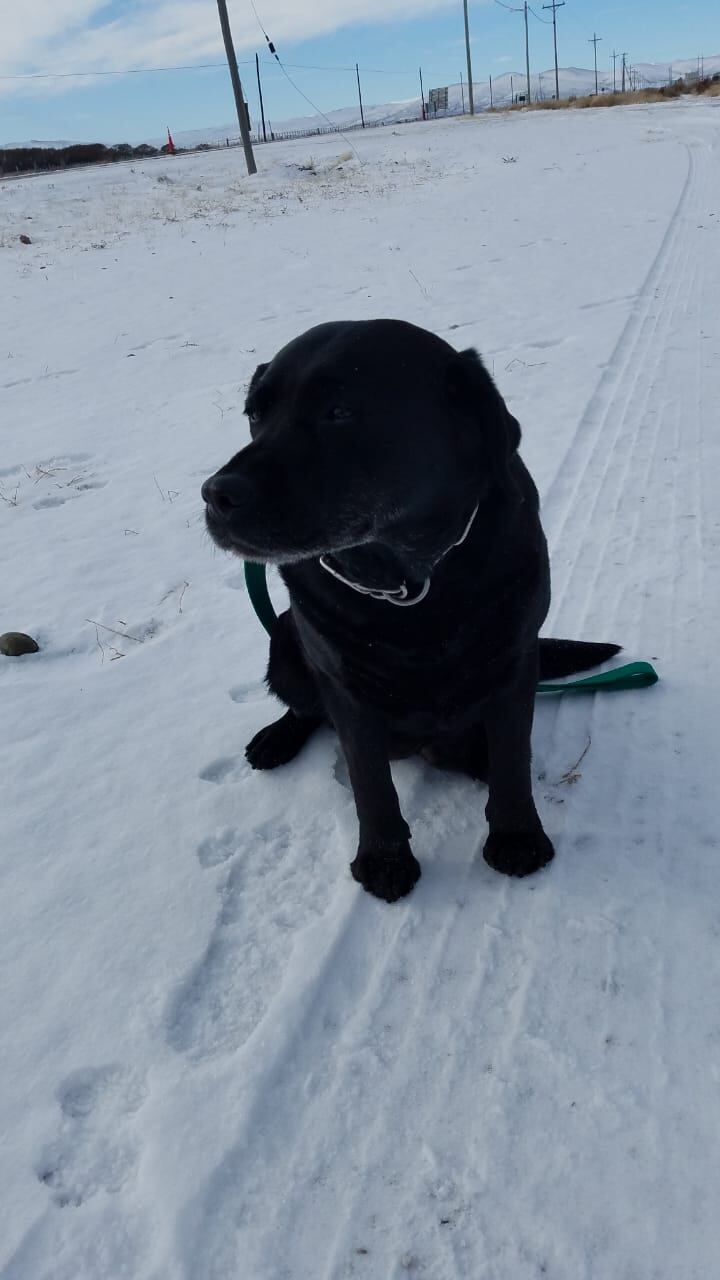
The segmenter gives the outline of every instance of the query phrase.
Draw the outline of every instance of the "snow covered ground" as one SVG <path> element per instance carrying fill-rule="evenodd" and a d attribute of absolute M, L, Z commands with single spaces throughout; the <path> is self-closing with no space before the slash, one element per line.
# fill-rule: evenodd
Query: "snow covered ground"
<path fill-rule="evenodd" d="M 1 661 L 3 822 L 0 861 L 0 1275 L 6 1280 L 536 1280 L 707 1280 L 717 1274 L 720 1093 L 720 839 L 715 812 L 720 706 L 716 653 L 720 575 L 720 101 L 689 100 L 657 107 L 463 120 L 354 137 L 361 164 L 337 137 L 260 150 L 260 176 L 245 179 L 237 151 L 0 184 L 1 373 L 0 629 L 34 634 L 40 654 Z M 513 883 L 484 866 L 483 790 L 410 759 L 393 768 L 424 876 L 410 898 L 390 908 L 362 894 L 349 875 L 356 823 L 345 770 L 331 732 L 319 736 L 296 763 L 270 776 L 250 772 L 243 745 L 276 712 L 262 685 L 267 642 L 244 593 L 241 565 L 213 551 L 203 530 L 199 484 L 247 438 L 242 391 L 255 365 L 304 328 L 328 318 L 402 317 L 483 352 L 525 433 L 523 452 L 540 485 L 555 577 L 549 633 L 613 640 L 656 664 L 663 682 L 650 691 L 540 702 L 535 729 L 536 796 L 558 857 L 541 876 Z"/>

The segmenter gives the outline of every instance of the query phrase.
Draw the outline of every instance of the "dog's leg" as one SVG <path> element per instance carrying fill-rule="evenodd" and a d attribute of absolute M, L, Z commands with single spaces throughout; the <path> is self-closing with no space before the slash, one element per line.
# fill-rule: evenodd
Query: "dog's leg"
<path fill-rule="evenodd" d="M 488 705 L 484 718 L 488 739 L 489 761 L 489 795 L 486 812 L 490 830 L 484 849 L 484 857 L 487 863 L 497 871 L 514 876 L 525 876 L 538 870 L 549 862 L 554 855 L 553 845 L 543 830 L 532 796 L 530 739 L 534 709 L 536 674 L 536 662 L 528 662 L 521 685 Z"/>
<path fill-rule="evenodd" d="M 290 762 L 299 752 L 315 731 L 325 720 L 316 684 L 303 658 L 290 611 L 285 611 L 277 620 L 271 639 L 269 660 L 266 681 L 271 692 L 290 709 L 286 714 L 257 733 L 246 748 L 246 756 L 253 769 L 271 769 Z"/>
<path fill-rule="evenodd" d="M 322 717 L 300 717 L 292 710 L 288 710 L 281 718 L 262 729 L 255 735 L 246 748 L 246 757 L 253 768 L 260 770 L 268 770 L 290 762 L 299 752 L 322 722 Z"/>
<path fill-rule="evenodd" d="M 410 831 L 402 815 L 390 768 L 387 735 L 381 719 L 342 690 L 329 682 L 322 687 L 323 700 L 338 733 L 347 762 L 359 823 L 359 842 L 357 855 L 351 865 L 352 875 L 369 893 L 388 902 L 392 902 L 408 894 L 420 877 L 421 869 L 410 848 Z"/>

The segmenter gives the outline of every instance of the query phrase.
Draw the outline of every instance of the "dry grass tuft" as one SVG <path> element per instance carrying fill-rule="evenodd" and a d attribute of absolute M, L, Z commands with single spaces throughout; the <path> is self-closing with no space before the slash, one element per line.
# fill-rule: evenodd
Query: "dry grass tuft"
<path fill-rule="evenodd" d="M 591 94 L 580 97 L 572 95 L 566 99 L 542 101 L 530 104 L 520 103 L 499 110 L 509 111 L 538 110 L 561 110 L 573 108 L 581 109 L 645 103 L 656 103 L 676 99 L 685 94 L 691 94 L 701 96 L 720 96 L 720 74 L 716 76 L 688 84 L 681 80 L 676 81 L 669 85 L 635 91 Z"/>

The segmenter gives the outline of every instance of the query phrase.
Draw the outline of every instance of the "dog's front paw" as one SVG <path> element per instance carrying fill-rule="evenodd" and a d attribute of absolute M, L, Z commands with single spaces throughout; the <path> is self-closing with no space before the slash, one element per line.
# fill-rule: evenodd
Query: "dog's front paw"
<path fill-rule="evenodd" d="M 259 770 L 269 770 L 290 762 L 296 757 L 317 724 L 313 721 L 304 721 L 294 716 L 293 712 L 287 712 L 283 717 L 259 731 L 247 746 L 245 755 L 252 768 Z"/>
<path fill-rule="evenodd" d="M 490 834 L 484 847 L 483 856 L 488 865 L 498 872 L 515 877 L 524 877 L 539 870 L 550 862 L 554 856 L 554 847 L 542 828 L 532 832 L 495 832 Z"/>
<path fill-rule="evenodd" d="M 393 848 L 385 849 L 360 850 L 350 866 L 353 877 L 369 893 L 389 903 L 397 900 L 409 894 L 421 875 L 421 868 L 419 863 L 411 852 L 409 842 Z"/>

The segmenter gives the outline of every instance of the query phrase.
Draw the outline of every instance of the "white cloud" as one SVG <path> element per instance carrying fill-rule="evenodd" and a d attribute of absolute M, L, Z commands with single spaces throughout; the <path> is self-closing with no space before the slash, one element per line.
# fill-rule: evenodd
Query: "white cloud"
<path fill-rule="evenodd" d="M 79 72 L 185 64 L 223 58 L 223 49 L 215 0 L 141 0 L 131 5 L 118 5 L 106 0 L 33 0 L 32 4 L 19 5 L 16 0 L 0 0 L 0 75 L 48 72 Z M 282 56 L 282 42 L 324 35 L 350 25 L 381 23 L 395 19 L 415 18 L 457 5 L 459 0 L 311 0 L 255 0 L 259 14 Z M 262 49 L 265 42 L 248 0 L 229 0 L 229 14 L 238 56 Z M 27 91 L 32 81 L 0 81 L 0 93 Z M 67 81 L 37 81 L 33 89 L 67 89 Z"/>

